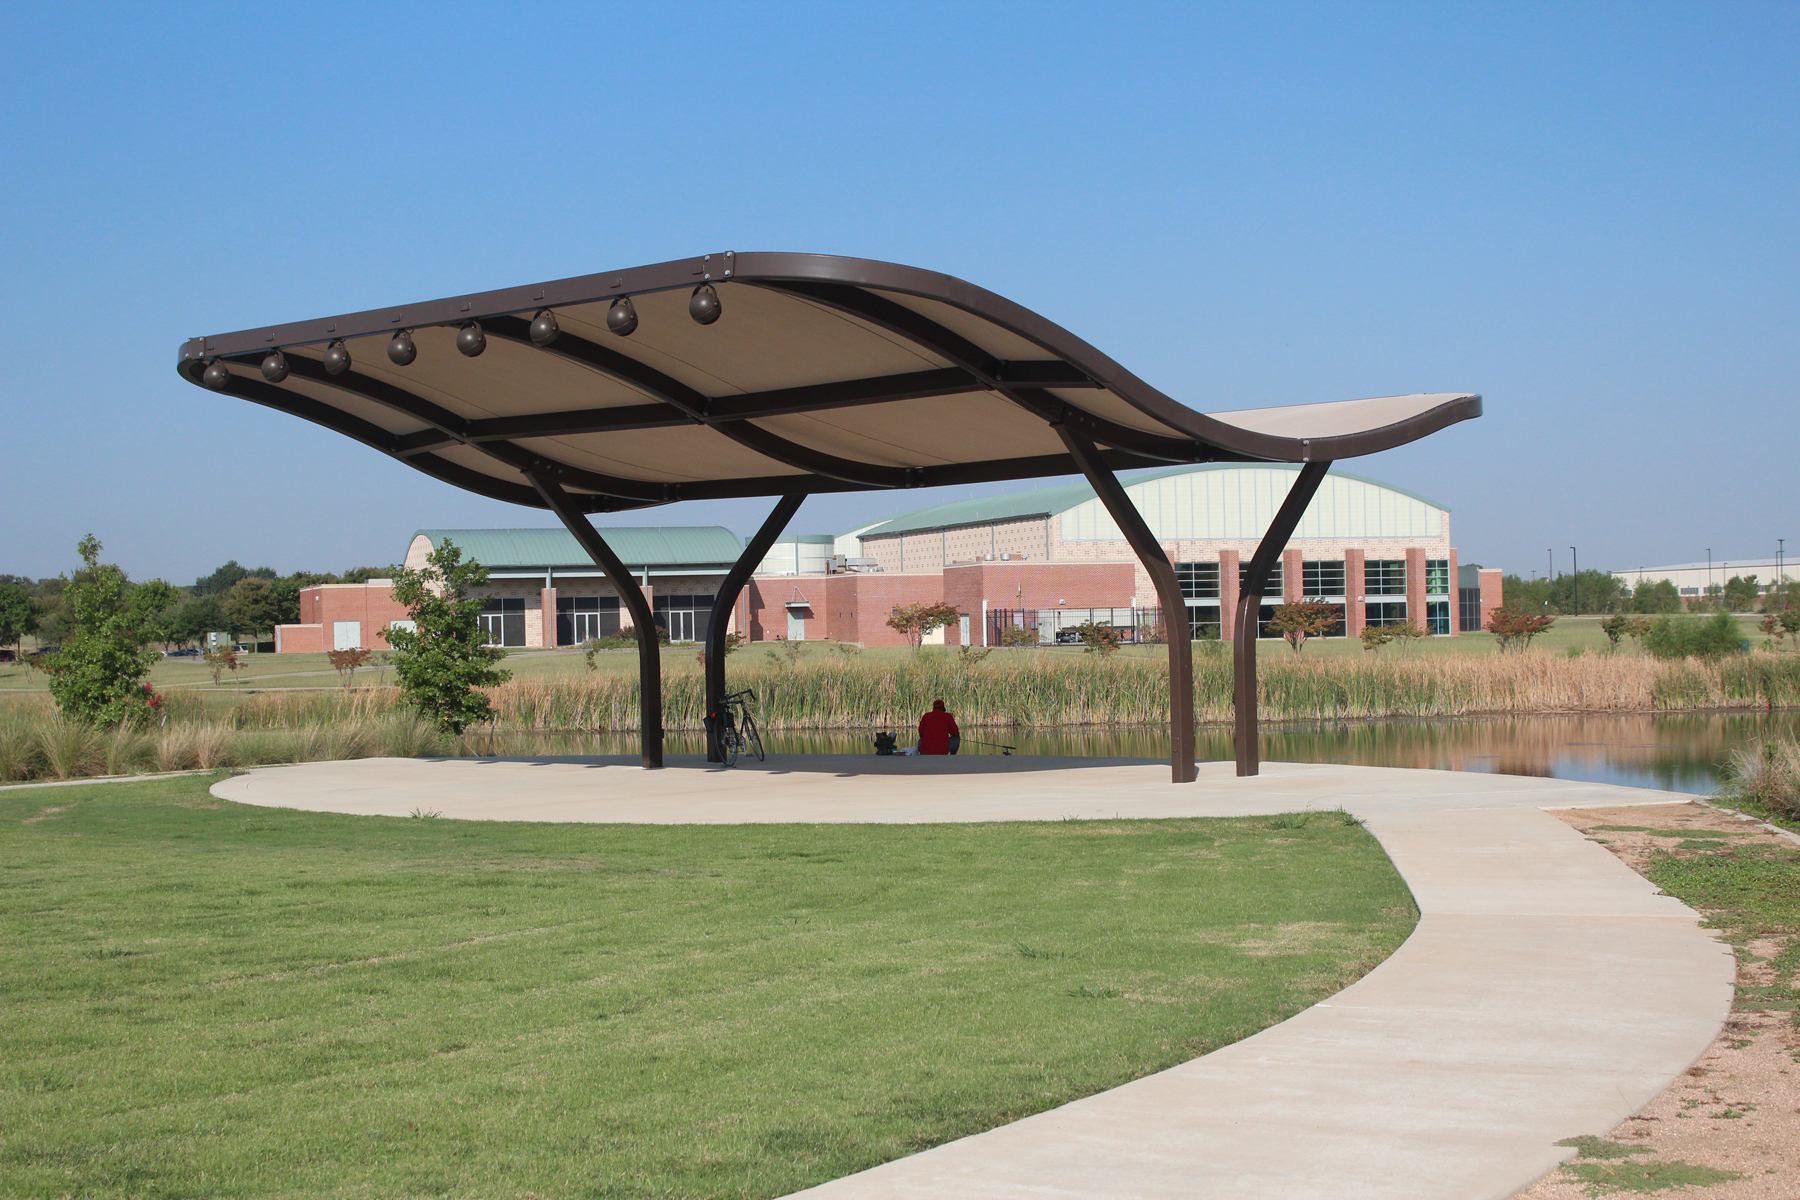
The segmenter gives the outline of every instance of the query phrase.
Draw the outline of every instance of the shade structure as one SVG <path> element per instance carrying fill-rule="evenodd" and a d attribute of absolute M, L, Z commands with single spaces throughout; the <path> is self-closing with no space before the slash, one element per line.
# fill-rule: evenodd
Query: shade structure
<path fill-rule="evenodd" d="M 727 252 L 526 286 L 192 339 L 181 347 L 178 369 L 188 380 L 334 429 L 438 478 L 483 495 L 555 511 L 604 567 L 608 554 L 586 516 L 691 500 L 921 487 L 1085 473 L 1111 507 L 1130 506 L 1110 472 L 1129 467 L 1224 461 L 1328 462 L 1396 447 L 1481 412 L 1479 395 L 1434 393 L 1206 414 L 1172 399 L 1060 326 L 1000 296 L 948 275 L 878 261 L 812 254 Z M 1171 568 L 1134 510 L 1113 512 L 1156 583 L 1165 614 L 1186 611 Z M 1191 723 L 1176 729 L 1176 759 L 1191 758 Z M 1171 665 L 1186 657 L 1186 638 L 1171 636 Z"/>

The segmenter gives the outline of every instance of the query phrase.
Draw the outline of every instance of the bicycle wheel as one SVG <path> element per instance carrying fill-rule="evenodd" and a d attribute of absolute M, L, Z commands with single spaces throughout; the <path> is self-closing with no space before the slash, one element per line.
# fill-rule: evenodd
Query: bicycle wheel
<path fill-rule="evenodd" d="M 722 722 L 718 734 L 718 743 L 724 765 L 728 767 L 735 766 L 741 742 L 741 737 L 735 725 L 728 719 Z"/>
<path fill-rule="evenodd" d="M 765 749 L 753 717 L 746 713 L 744 717 L 740 736 L 747 740 L 749 747 L 759 762 L 766 761 Z"/>

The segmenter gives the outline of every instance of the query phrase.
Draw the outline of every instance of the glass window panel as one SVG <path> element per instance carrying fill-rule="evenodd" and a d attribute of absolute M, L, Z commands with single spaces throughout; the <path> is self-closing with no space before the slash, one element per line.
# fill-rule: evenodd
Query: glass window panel
<path fill-rule="evenodd" d="M 1177 576 L 1185 598 L 1190 599 L 1217 599 L 1220 595 L 1220 575 L 1218 562 L 1175 563 Z"/>
<path fill-rule="evenodd" d="M 1342 560 L 1303 561 L 1302 593 L 1306 597 L 1340 597 L 1346 595 L 1346 563 Z"/>
<path fill-rule="evenodd" d="M 1449 563 L 1446 558 L 1436 560 L 1427 560 L 1425 564 L 1426 576 L 1426 594 L 1431 595 L 1448 595 L 1450 591 L 1449 572 Z"/>
<path fill-rule="evenodd" d="M 1365 562 L 1365 581 L 1364 592 L 1368 595 L 1389 595 L 1402 596 L 1406 594 L 1406 565 L 1404 559 L 1392 560 L 1378 560 L 1372 559 Z"/>

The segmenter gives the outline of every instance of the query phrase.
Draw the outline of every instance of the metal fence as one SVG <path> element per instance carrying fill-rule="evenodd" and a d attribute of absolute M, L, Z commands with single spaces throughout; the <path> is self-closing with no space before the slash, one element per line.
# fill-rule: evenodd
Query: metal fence
<path fill-rule="evenodd" d="M 1092 622 L 1111 627 L 1122 644 L 1161 642 L 1161 609 L 1157 607 L 1121 607 L 1113 608 L 988 609 L 985 645 L 1080 645 L 1082 638 L 1076 627 Z"/>

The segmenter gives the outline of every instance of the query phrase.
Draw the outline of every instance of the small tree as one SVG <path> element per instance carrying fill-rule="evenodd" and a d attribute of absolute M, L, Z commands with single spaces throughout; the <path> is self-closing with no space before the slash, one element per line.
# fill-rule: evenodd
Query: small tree
<path fill-rule="evenodd" d="M 1604 619 L 1600 623 L 1601 630 L 1607 637 L 1612 647 L 1616 649 L 1625 633 L 1630 619 L 1620 614 L 1615 614 Z"/>
<path fill-rule="evenodd" d="M 384 633 L 396 653 L 396 672 L 407 701 L 445 731 L 460 734 L 467 725 L 491 719 L 494 713 L 488 696 L 478 689 L 500 685 L 511 675 L 495 666 L 505 651 L 489 644 L 479 619 L 485 601 L 468 593 L 488 581 L 488 570 L 473 560 L 463 562 L 461 548 L 445 538 L 418 571 L 402 567 L 394 572 L 394 598 L 408 609 L 414 628 L 392 627 Z"/>
<path fill-rule="evenodd" d="M 1487 629 L 1494 634 L 1499 651 L 1504 652 L 1511 647 L 1522 652 L 1529 647 L 1531 639 L 1547 630 L 1554 624 L 1555 618 L 1548 615 L 1525 612 L 1507 605 L 1503 605 L 1492 612 Z"/>
<path fill-rule="evenodd" d="M 1366 652 L 1376 652 L 1383 646 L 1394 640 L 1394 633 L 1391 627 L 1383 625 L 1366 625 L 1359 636 Z"/>
<path fill-rule="evenodd" d="M 1305 600 L 1276 606 L 1268 627 L 1289 642 L 1298 657 L 1307 638 L 1327 636 L 1337 629 L 1340 618 L 1340 607 L 1316 600 Z"/>
<path fill-rule="evenodd" d="M 50 676 L 49 687 L 60 709 L 68 715 L 104 726 L 114 726 L 145 716 L 149 698 L 142 681 L 157 656 L 144 652 L 144 629 L 171 589 L 165 584 L 155 589 L 133 588 L 121 567 L 98 562 L 102 544 L 90 533 L 77 546 L 85 564 L 69 581 L 63 593 L 71 625 L 60 650 L 42 664 Z"/>
<path fill-rule="evenodd" d="M 234 677 L 239 665 L 235 649 L 228 648 L 223 650 L 206 649 L 202 656 L 209 669 L 213 683 L 217 686 L 222 682 L 223 673 L 229 669 Z"/>
<path fill-rule="evenodd" d="M 1119 631 L 1108 622 L 1102 622 L 1091 619 L 1071 627 L 1084 643 L 1084 653 L 1094 653 L 1106 658 L 1119 650 Z"/>
<path fill-rule="evenodd" d="M 35 632 L 38 626 L 37 608 L 28 589 L 17 584 L 0 584 L 0 647 L 21 647 L 23 637 Z"/>
<path fill-rule="evenodd" d="M 964 614 L 953 606 L 942 603 L 922 603 L 904 606 L 895 606 L 886 622 L 888 626 L 904 636 L 915 653 L 920 649 L 924 638 L 938 629 L 957 622 Z"/>
<path fill-rule="evenodd" d="M 371 650 L 359 648 L 328 651 L 328 657 L 331 665 L 344 679 L 344 687 L 348 690 L 356 670 L 368 663 L 373 655 Z"/>

